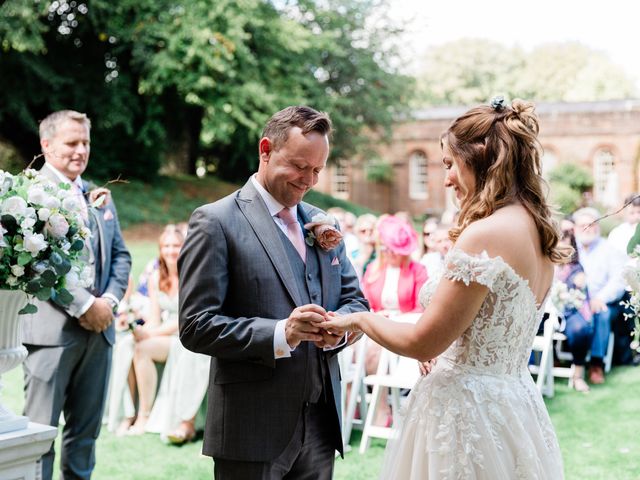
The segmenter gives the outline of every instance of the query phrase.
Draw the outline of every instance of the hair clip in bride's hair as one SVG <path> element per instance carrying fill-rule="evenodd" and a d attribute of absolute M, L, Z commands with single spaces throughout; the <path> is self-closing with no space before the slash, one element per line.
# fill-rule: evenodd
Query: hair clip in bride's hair
<path fill-rule="evenodd" d="M 496 96 L 491 99 L 490 105 L 493 109 L 499 112 L 506 108 L 506 103 L 504 97 L 505 96 L 499 95 L 501 96 Z"/>

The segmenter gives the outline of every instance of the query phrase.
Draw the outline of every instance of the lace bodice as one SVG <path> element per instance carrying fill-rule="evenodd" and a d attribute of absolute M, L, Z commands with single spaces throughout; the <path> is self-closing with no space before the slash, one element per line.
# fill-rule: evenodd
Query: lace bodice
<path fill-rule="evenodd" d="M 445 260 L 445 268 L 442 275 L 451 280 L 462 281 L 467 285 L 472 282 L 480 283 L 490 290 L 477 316 L 471 325 L 441 356 L 453 365 L 492 374 L 519 374 L 526 368 L 531 347 L 543 313 L 536 305 L 536 299 L 527 282 L 514 271 L 512 267 L 500 257 L 489 257 L 486 251 L 478 255 L 472 255 L 455 248 L 450 251 Z M 440 278 L 435 278 L 426 283 L 421 290 L 419 298 L 422 305 L 426 308 Z"/>

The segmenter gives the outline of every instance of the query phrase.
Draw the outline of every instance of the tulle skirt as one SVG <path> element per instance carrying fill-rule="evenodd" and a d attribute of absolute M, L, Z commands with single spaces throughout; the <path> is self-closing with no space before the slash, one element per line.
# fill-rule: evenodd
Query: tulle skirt
<path fill-rule="evenodd" d="M 443 480 L 501 479 L 558 480 L 563 478 L 562 460 L 556 436 L 541 396 L 527 370 L 515 375 L 486 374 L 481 369 L 457 366 L 441 359 L 429 375 L 420 379 L 412 390 L 402 414 L 401 424 L 387 446 L 381 479 L 414 480 L 438 479 Z"/>

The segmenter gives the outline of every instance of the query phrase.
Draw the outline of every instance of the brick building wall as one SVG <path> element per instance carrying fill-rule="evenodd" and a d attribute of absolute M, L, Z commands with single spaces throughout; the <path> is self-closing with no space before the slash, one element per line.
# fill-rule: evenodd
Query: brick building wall
<path fill-rule="evenodd" d="M 595 201 L 610 209 L 620 206 L 627 195 L 640 189 L 640 100 L 621 100 L 617 101 L 579 103 L 539 103 L 536 108 L 540 122 L 540 141 L 545 151 L 544 163 L 546 171 L 561 163 L 577 163 L 587 168 L 592 174 L 595 182 L 593 196 Z M 407 211 L 416 216 L 428 214 L 439 215 L 452 206 L 451 199 L 443 186 L 444 178 L 439 139 L 452 120 L 466 111 L 467 107 L 443 107 L 414 112 L 413 119 L 398 122 L 394 129 L 392 142 L 388 145 L 381 144 L 378 149 L 379 157 L 393 166 L 393 179 L 388 185 L 367 181 L 364 159 L 355 159 L 327 167 L 316 187 L 321 191 L 341 197 L 381 212 Z"/>

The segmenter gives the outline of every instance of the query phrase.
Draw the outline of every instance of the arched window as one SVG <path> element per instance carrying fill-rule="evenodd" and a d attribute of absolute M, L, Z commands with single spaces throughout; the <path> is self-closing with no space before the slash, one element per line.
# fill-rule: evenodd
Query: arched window
<path fill-rule="evenodd" d="M 347 160 L 338 160 L 334 166 L 332 178 L 332 192 L 333 196 L 343 199 L 348 199 L 349 195 L 349 187 L 348 164 Z"/>
<path fill-rule="evenodd" d="M 609 148 L 604 148 L 597 151 L 594 157 L 594 196 L 595 200 L 607 207 L 614 207 L 618 202 L 618 177 L 615 168 L 615 157 Z"/>
<path fill-rule="evenodd" d="M 428 198 L 428 163 L 426 155 L 422 152 L 413 152 L 410 158 L 409 165 L 409 194 L 411 199 L 419 200 Z"/>

